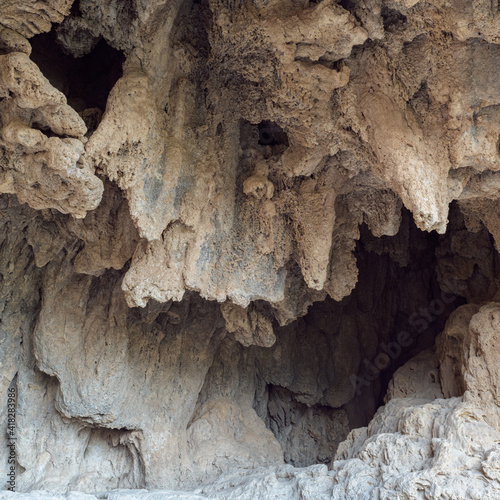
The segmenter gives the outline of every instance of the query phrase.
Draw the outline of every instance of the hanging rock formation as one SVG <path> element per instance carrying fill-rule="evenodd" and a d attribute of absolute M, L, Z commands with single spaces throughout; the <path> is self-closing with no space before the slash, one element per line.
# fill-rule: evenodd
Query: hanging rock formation
<path fill-rule="evenodd" d="M 500 146 L 500 8 L 489 0 L 255 0 L 246 3 L 214 0 L 74 0 L 0 0 L 0 395 L 0 484 L 6 491 L 15 475 L 15 492 L 0 491 L 0 499 L 162 499 L 309 499 L 406 498 L 495 499 L 500 497 Z M 15 445 L 9 435 L 7 394 L 15 394 Z"/>

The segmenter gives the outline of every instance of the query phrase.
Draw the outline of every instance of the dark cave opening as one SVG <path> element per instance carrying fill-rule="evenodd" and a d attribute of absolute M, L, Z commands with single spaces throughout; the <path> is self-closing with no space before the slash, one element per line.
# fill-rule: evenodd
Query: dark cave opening
<path fill-rule="evenodd" d="M 37 35 L 31 39 L 32 49 L 31 57 L 53 86 L 65 94 L 69 105 L 75 109 L 87 122 L 89 129 L 95 129 L 102 113 L 105 109 L 108 96 L 110 91 L 122 74 L 122 65 L 125 59 L 124 54 L 108 45 L 105 40 L 101 38 L 89 53 L 77 58 L 65 52 L 57 40 L 56 28 L 48 33 Z"/>
<path fill-rule="evenodd" d="M 354 12 L 357 7 L 357 1 L 355 0 L 341 0 L 337 3 L 346 10 L 350 12 Z"/>
<path fill-rule="evenodd" d="M 379 334 L 375 356 L 364 357 L 361 362 L 356 395 L 362 401 L 365 396 L 363 386 L 374 394 L 376 408 L 383 405 L 388 386 L 396 370 L 421 352 L 434 346 L 436 336 L 442 331 L 449 316 L 456 308 L 465 303 L 465 299 L 457 295 L 445 293 L 438 280 L 438 262 L 436 251 L 444 238 L 436 233 L 426 233 L 416 227 L 410 213 L 405 211 L 402 232 L 407 232 L 408 250 L 406 265 L 402 266 L 390 255 L 393 250 L 386 253 L 382 249 L 389 248 L 395 244 L 400 234 L 393 237 L 374 238 L 365 225 L 361 229 L 361 237 L 358 243 L 356 254 L 360 275 L 359 282 L 353 294 L 357 303 L 362 305 L 368 294 L 373 294 L 375 290 L 379 290 L 378 304 L 372 317 L 375 321 L 374 326 Z M 374 275 L 384 284 L 379 287 Z"/>
<path fill-rule="evenodd" d="M 458 244 L 468 232 L 458 206 L 453 204 L 450 211 L 448 232 L 444 235 L 424 232 L 417 228 L 410 213 L 404 208 L 401 226 L 397 236 L 376 238 L 363 224 L 356 250 L 359 280 L 351 295 L 338 302 L 330 298 L 313 304 L 305 316 L 284 327 L 275 326 L 276 344 L 270 348 L 254 347 L 259 385 L 254 408 L 281 444 L 288 463 L 299 466 L 330 462 L 338 445 L 350 430 L 368 425 L 378 408 L 382 406 L 390 382 L 397 369 L 422 352 L 433 347 L 437 336 L 441 333 L 450 314 L 468 300 L 454 291 L 467 288 L 476 298 L 489 299 L 493 288 L 492 281 L 499 258 L 491 236 L 485 228 L 474 235 L 474 246 L 484 248 L 487 255 L 480 263 L 463 261 L 476 258 L 467 248 L 460 250 Z M 475 269 L 466 280 L 456 266 L 465 266 Z"/>
<path fill-rule="evenodd" d="M 287 147 L 289 145 L 288 141 L 288 137 L 285 131 L 277 124 L 268 120 L 263 121 L 257 126 L 259 131 L 259 139 L 258 144 L 264 146 L 276 146 L 283 145 Z"/>
<path fill-rule="evenodd" d="M 81 15 L 80 2 L 80 0 L 75 0 L 72 5 L 71 7 L 70 14 L 72 16 L 77 17 Z"/>
<path fill-rule="evenodd" d="M 264 120 L 258 124 L 254 124 L 246 120 L 240 120 L 239 126 L 240 158 L 237 171 L 238 196 L 243 200 L 245 199 L 243 183 L 252 175 L 263 175 L 271 177 L 276 174 L 275 166 L 285 151 L 289 146 L 288 135 L 284 129 L 276 123 L 269 120 Z M 279 183 L 274 178 L 275 185 Z"/>
<path fill-rule="evenodd" d="M 395 31 L 401 28 L 405 25 L 407 21 L 407 17 L 395 9 L 391 9 L 386 6 L 384 6 L 381 11 L 382 20 L 383 22 L 384 30 L 390 32 Z"/>
<path fill-rule="evenodd" d="M 274 122 L 269 120 L 264 120 L 257 124 L 253 124 L 246 120 L 241 120 L 240 125 L 240 145 L 243 152 L 243 157 L 245 157 L 245 151 L 258 151 L 258 154 L 264 158 L 280 157 L 289 146 L 288 134 L 281 126 Z"/>

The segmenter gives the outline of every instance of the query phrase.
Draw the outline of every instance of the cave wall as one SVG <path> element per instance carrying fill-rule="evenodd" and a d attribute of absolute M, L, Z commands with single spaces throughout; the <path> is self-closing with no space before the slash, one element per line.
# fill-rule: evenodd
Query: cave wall
<path fill-rule="evenodd" d="M 257 300 L 250 309 L 229 309 L 189 291 L 181 302 L 151 302 L 144 308 L 128 308 L 121 286 L 126 271 L 107 270 L 96 276 L 74 271 L 83 248 L 80 237 L 69 232 L 71 218 L 53 213 L 39 213 L 4 194 L 2 245 L 5 259 L 2 328 L 8 370 L 3 370 L 5 390 L 10 383 L 18 389 L 17 418 L 18 491 L 45 490 L 63 493 L 71 489 L 90 492 L 120 488 L 190 488 L 209 483 L 230 468 L 270 467 L 283 462 L 299 467 L 330 463 L 350 431 L 368 424 L 379 407 L 393 372 L 416 354 L 433 345 L 449 314 L 466 300 L 461 296 L 443 292 L 438 283 L 439 255 L 444 254 L 454 233 L 440 236 L 418 230 L 409 212 L 403 212 L 401 228 L 396 237 L 376 238 L 363 226 L 356 253 L 360 276 L 357 288 L 340 303 L 330 298 L 315 303 L 304 317 L 281 327 L 269 303 Z M 420 322 L 429 315 L 429 305 L 437 300 L 444 305 L 422 331 Z M 399 340 L 402 331 L 409 336 L 400 351 L 387 356 L 387 348 Z M 492 237 L 484 230 L 483 237 L 490 242 L 490 252 L 497 258 Z M 465 222 L 454 221 L 458 234 Z M 116 201 L 117 193 L 110 189 L 110 199 Z M 19 288 L 20 276 L 30 276 Z M 248 345 L 264 339 L 265 345 Z M 1 459 L 7 461 L 6 445 Z"/>
<path fill-rule="evenodd" d="M 456 199 L 467 215 L 467 228 L 473 232 L 484 225 L 495 235 L 496 172 L 498 163 L 498 91 L 495 75 L 500 59 L 495 43 L 497 16 L 488 2 L 379 2 L 321 3 L 268 2 L 243 5 L 204 2 L 131 4 L 116 2 L 104 6 L 89 0 L 82 0 L 70 10 L 69 1 L 54 11 L 39 6 L 41 19 L 28 30 L 18 18 L 24 7 L 35 17 L 37 9 L 8 4 L 3 8 L 2 117 L 3 192 L 14 193 L 35 209 L 56 209 L 80 219 L 97 208 L 103 196 L 103 182 L 114 181 L 128 202 L 130 214 L 140 238 L 122 286 L 129 305 L 144 307 L 148 300 L 181 300 L 186 290 L 196 290 L 205 298 L 247 306 L 253 300 L 267 300 L 277 310 L 282 324 L 302 314 L 309 303 L 328 294 L 337 301 L 350 294 L 358 278 L 353 252 L 361 222 L 376 236 L 397 234 L 402 203 L 412 212 L 418 228 L 445 233 L 450 202 Z M 48 14 L 54 24 L 51 32 L 42 26 Z M 23 36 L 32 36 L 33 51 Z M 465 29 L 459 19 L 472 19 Z M 297 264 L 301 274 L 289 272 Z"/>
<path fill-rule="evenodd" d="M 324 488 L 339 498 L 401 493 L 397 472 L 420 471 L 403 490 L 412 497 L 426 480 L 425 498 L 435 498 L 444 487 L 452 499 L 474 477 L 468 498 L 495 498 L 498 478 L 496 442 L 499 426 L 495 351 L 497 329 L 500 154 L 498 6 L 488 0 L 362 0 L 306 2 L 275 0 L 242 3 L 211 0 L 192 1 L 0 0 L 0 381 L 3 394 L 17 388 L 17 491 L 88 492 L 144 488 L 206 488 L 198 494 L 212 496 L 226 489 L 225 474 L 237 470 L 231 484 L 241 484 L 241 498 L 270 498 L 269 484 L 287 476 L 290 496 Z M 464 443 L 464 429 L 487 436 L 472 452 Z M 454 450 L 434 464 L 433 438 Z M 7 437 L 0 433 L 0 462 L 7 465 Z M 7 407 L 0 406 L 0 427 L 7 428 Z M 408 445 L 423 461 L 403 458 Z M 392 474 L 382 477 L 384 459 Z M 469 411 L 476 420 L 459 420 Z M 427 424 L 418 431 L 418 414 Z M 410 447 L 407 436 L 419 435 Z"/>

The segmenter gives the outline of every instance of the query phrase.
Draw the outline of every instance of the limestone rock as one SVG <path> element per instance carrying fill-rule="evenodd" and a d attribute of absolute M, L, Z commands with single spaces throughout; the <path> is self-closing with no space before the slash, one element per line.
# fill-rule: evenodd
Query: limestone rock
<path fill-rule="evenodd" d="M 442 399 L 443 395 L 439 378 L 439 363 L 433 351 L 424 351 L 400 368 L 395 372 L 392 379 L 389 384 L 388 391 L 385 397 L 385 402 L 395 398 L 405 398 L 409 397 L 428 400 Z M 445 375 L 442 379 L 446 380 Z"/>
<path fill-rule="evenodd" d="M 283 453 L 281 447 L 270 430 L 266 428 L 264 422 L 260 419 L 252 408 L 241 408 L 230 400 L 221 399 L 217 400 L 211 399 L 204 404 L 195 414 L 189 426 L 187 439 L 193 463 L 209 477 L 217 476 L 229 469 L 235 467 L 246 468 L 261 467 L 266 465 L 270 466 L 283 462 Z"/>
<path fill-rule="evenodd" d="M 6 26 L 12 30 L 24 36 L 30 37 L 38 33 L 49 31 L 52 23 L 60 23 L 69 13 L 73 0 L 44 0 L 39 3 L 34 3 L 29 0 L 24 0 L 20 2 L 12 0 L 3 0 L 0 4 L 0 24 Z"/>
<path fill-rule="evenodd" d="M 328 499 L 379 498 L 500 498 L 499 302 L 500 96 L 500 17 L 496 2 L 481 0 L 309 0 L 201 1 L 0 0 L 0 388 L 16 390 L 16 453 L 17 493 L 1 492 L 0 498 L 171 498 Z M 7 407 L 0 404 L 0 488 L 5 486 Z"/>
<path fill-rule="evenodd" d="M 371 497 L 378 495 L 388 498 L 401 496 L 431 498 L 496 498 L 499 493 L 498 481 L 493 480 L 484 473 L 484 468 L 488 468 L 488 458 L 497 445 L 498 431 L 486 423 L 478 406 L 463 402 L 461 398 L 429 400 L 396 398 L 391 400 L 377 415 L 365 434 L 355 440 L 352 446 L 353 450 L 343 451 L 350 459 L 333 462 L 332 469 L 338 485 L 334 489 L 333 498 Z"/>
<path fill-rule="evenodd" d="M 273 345 L 276 339 L 271 322 L 268 318 L 253 308 L 244 308 L 227 302 L 220 307 L 226 323 L 226 328 L 228 332 L 234 334 L 235 338 L 244 346 L 257 345 L 264 347 L 269 347 Z"/>
<path fill-rule="evenodd" d="M 435 398 L 438 384 L 437 372 L 434 353 L 428 352 L 410 361 L 396 373 L 386 399 L 388 403 L 378 411 L 368 428 L 355 430 L 339 448 L 335 460 L 331 466 L 338 485 L 334 490 L 333 498 L 371 497 L 377 494 L 387 498 L 401 496 L 431 498 L 495 498 L 499 493 L 499 485 L 495 478 L 495 460 L 497 449 L 498 430 L 490 425 L 481 405 L 458 397 L 447 399 Z M 398 393 L 394 392 L 396 387 L 405 388 Z M 413 377 L 415 371 L 422 376 Z"/>
<path fill-rule="evenodd" d="M 56 208 L 63 213 L 70 213 L 79 218 L 83 218 L 88 211 L 97 207 L 101 199 L 103 191 L 102 182 L 94 174 L 93 168 L 82 158 L 84 146 L 81 140 L 86 131 L 85 123 L 72 108 L 67 105 L 65 96 L 51 85 L 24 52 L 13 52 L 5 55 L 0 55 L 0 96 L 4 98 L 0 101 L 1 126 L 0 142 L 2 146 L 2 169 L 0 181 L 0 192 L 16 194 L 21 202 L 26 202 L 35 209 Z M 61 137 L 48 137 L 38 128 L 46 129 Z"/>

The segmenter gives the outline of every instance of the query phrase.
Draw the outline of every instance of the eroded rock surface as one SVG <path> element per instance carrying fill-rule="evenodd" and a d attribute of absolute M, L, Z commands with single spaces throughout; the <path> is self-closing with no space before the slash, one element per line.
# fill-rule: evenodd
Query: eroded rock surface
<path fill-rule="evenodd" d="M 0 388 L 16 390 L 16 493 L 0 493 L 1 498 L 185 498 L 311 498 L 500 498 L 500 313 L 499 260 L 500 13 L 495 1 L 389 0 L 315 1 L 277 0 L 237 3 L 215 0 L 188 1 L 0 0 Z M 8 465 L 8 435 L 0 431 L 0 472 Z M 7 429 L 7 406 L 0 403 L 0 427 Z"/>

